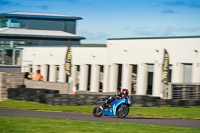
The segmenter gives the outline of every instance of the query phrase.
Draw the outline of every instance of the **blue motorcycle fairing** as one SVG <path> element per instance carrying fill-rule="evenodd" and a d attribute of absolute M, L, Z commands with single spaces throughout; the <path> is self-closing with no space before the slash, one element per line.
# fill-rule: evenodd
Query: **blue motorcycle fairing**
<path fill-rule="evenodd" d="M 103 98 L 103 102 L 104 101 L 108 100 L 108 98 Z"/>
<path fill-rule="evenodd" d="M 126 101 L 126 99 L 124 98 L 120 99 L 118 99 L 112 102 L 111 105 L 112 103 L 112 108 L 104 110 L 102 110 L 102 112 L 104 116 L 111 115 L 116 115 L 117 109 L 117 107 L 123 103 L 127 102 Z"/>

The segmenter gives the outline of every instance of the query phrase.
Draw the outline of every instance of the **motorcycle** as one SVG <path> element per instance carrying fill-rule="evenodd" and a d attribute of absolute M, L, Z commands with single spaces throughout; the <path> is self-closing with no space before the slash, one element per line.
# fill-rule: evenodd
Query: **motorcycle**
<path fill-rule="evenodd" d="M 124 97 L 119 99 L 115 98 L 116 99 L 109 104 L 108 102 L 108 98 L 103 98 L 104 103 L 95 107 L 93 111 L 93 116 L 97 117 L 101 117 L 102 115 L 107 116 L 116 116 L 120 118 L 123 118 L 127 116 L 129 112 L 129 106 L 131 105 L 131 101 L 130 96 L 125 96 L 124 94 Z"/>

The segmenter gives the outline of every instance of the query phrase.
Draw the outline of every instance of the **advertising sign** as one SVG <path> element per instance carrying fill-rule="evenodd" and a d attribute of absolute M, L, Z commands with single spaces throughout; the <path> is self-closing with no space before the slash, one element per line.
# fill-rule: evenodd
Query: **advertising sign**
<path fill-rule="evenodd" d="M 169 57 L 168 53 L 166 49 L 164 49 L 164 54 L 163 65 L 162 78 L 162 82 L 166 85 L 168 85 L 169 79 Z"/>
<path fill-rule="evenodd" d="M 71 66 L 72 54 L 71 45 L 71 41 L 68 41 L 68 47 L 66 56 L 65 61 L 65 71 L 68 76 L 71 76 Z"/>

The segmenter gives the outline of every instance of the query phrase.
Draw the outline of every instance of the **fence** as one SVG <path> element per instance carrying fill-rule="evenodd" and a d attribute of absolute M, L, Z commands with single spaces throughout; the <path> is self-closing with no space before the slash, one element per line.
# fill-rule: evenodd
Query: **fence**
<path fill-rule="evenodd" d="M 172 84 L 172 99 L 186 99 L 184 100 L 191 99 L 200 99 L 200 85 L 188 84 Z"/>

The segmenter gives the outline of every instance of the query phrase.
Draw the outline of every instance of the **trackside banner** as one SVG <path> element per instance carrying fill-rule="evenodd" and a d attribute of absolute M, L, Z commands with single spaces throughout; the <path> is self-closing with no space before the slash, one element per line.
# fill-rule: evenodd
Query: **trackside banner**
<path fill-rule="evenodd" d="M 72 54 L 71 45 L 71 41 L 68 41 L 68 47 L 66 56 L 65 61 L 65 71 L 68 76 L 71 76 L 71 66 Z"/>
<path fill-rule="evenodd" d="M 166 86 L 168 84 L 169 80 L 169 57 L 168 53 L 166 49 L 164 49 L 164 53 L 163 66 L 162 77 L 162 81 Z"/>

